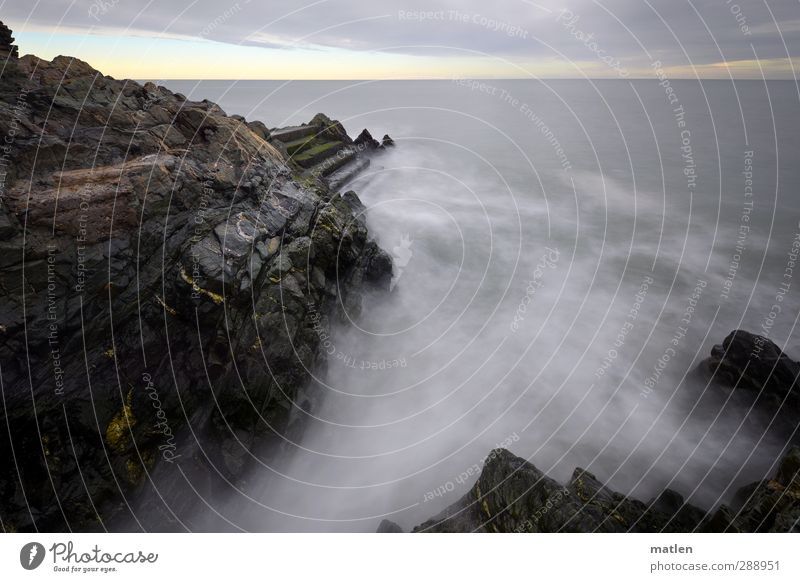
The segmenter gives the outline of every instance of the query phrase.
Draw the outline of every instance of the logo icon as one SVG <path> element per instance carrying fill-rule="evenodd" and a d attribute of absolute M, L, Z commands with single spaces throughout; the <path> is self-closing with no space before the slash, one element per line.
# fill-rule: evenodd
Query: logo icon
<path fill-rule="evenodd" d="M 20 552 L 20 562 L 23 568 L 27 570 L 33 570 L 40 566 L 45 557 L 45 549 L 43 545 L 37 542 L 30 542 L 23 546 Z"/>
<path fill-rule="evenodd" d="M 411 248 L 413 241 L 408 234 L 403 234 L 401 238 L 398 246 L 393 247 L 392 251 L 394 264 L 397 269 L 397 274 L 395 275 L 390 283 L 390 292 L 394 287 L 402 275 L 404 269 L 409 263 L 413 255 L 413 252 Z"/>

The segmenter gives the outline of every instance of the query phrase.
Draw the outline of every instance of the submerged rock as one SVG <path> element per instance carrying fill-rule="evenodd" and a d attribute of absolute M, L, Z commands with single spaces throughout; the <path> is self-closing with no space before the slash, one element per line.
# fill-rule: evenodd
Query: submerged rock
<path fill-rule="evenodd" d="M 319 346 L 333 319 L 356 315 L 364 289 L 389 285 L 392 262 L 370 238 L 356 193 L 336 194 L 321 180 L 302 174 L 269 140 L 274 136 L 263 124 L 229 116 L 211 101 L 190 101 L 157 85 L 114 80 L 75 58 L 57 57 L 51 63 L 28 55 L 7 68 L 0 85 L 0 134 L 14 135 L 0 209 L 0 354 L 4 395 L 2 415 L 7 423 L 0 437 L 0 512 L 4 529 L 23 531 L 99 530 L 116 521 L 137 524 L 130 500 L 159 470 L 167 483 L 184 483 L 188 473 L 197 487 L 214 476 L 224 488 L 236 483 L 253 459 L 252 450 L 276 450 L 286 438 L 298 435 L 316 396 L 308 387 L 311 370 L 326 363 Z M 325 132 L 343 140 L 340 123 L 326 122 Z"/>

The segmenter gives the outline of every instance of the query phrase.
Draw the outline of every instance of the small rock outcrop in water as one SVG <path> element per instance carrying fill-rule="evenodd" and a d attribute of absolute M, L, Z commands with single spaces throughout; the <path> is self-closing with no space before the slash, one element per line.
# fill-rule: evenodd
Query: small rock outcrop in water
<path fill-rule="evenodd" d="M 379 525 L 375 533 L 402 533 L 402 528 L 397 524 L 387 519 L 383 519 Z"/>
<path fill-rule="evenodd" d="M 377 149 L 381 147 L 381 145 L 371 134 L 367 129 L 364 129 L 354 141 L 355 145 L 360 145 L 363 147 L 373 149 Z"/>
<path fill-rule="evenodd" d="M 341 195 L 303 171 L 323 159 L 308 149 L 293 161 L 269 143 L 287 135 L 226 115 L 214 102 L 189 100 L 160 86 L 111 79 L 76 58 L 56 57 L 51 63 L 27 55 L 5 71 L 0 86 L 0 134 L 7 137 L 0 207 L 0 363 L 3 384 L 0 441 L 0 515 L 5 531 L 101 530 L 113 521 L 135 521 L 129 501 L 156 469 L 167 473 L 166 483 L 185 482 L 187 472 L 197 495 L 207 495 L 209 474 L 236 485 L 255 445 L 277 448 L 286 436 L 297 435 L 317 396 L 309 383 L 311 369 L 325 364 L 320 345 L 332 317 L 357 316 L 362 292 L 369 284 L 388 289 L 392 260 L 369 239 L 360 201 L 352 191 Z M 341 127 L 318 116 L 329 139 L 349 140 Z"/>
<path fill-rule="evenodd" d="M 546 476 L 532 464 L 501 448 L 491 452 L 477 481 L 466 495 L 435 517 L 414 528 L 414 532 L 647 532 L 800 531 L 800 448 L 795 447 L 786 454 L 774 479 L 751 485 L 740 490 L 735 499 L 738 503 L 735 509 L 722 505 L 711 517 L 700 509 L 686 503 L 678 493 L 668 490 L 646 504 L 608 489 L 589 472 L 577 468 L 565 486 Z"/>
<path fill-rule="evenodd" d="M 711 356 L 701 363 L 701 371 L 716 382 L 727 387 L 750 392 L 775 405 L 780 405 L 784 402 L 797 413 L 800 400 L 800 364 L 781 351 L 779 347 L 767 338 L 741 330 L 735 330 L 726 337 L 721 345 L 715 345 L 711 352 Z"/>

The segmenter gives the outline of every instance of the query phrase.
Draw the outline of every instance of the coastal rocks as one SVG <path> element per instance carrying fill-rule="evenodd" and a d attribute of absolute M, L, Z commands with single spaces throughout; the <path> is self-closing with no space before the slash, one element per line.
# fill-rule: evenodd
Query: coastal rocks
<path fill-rule="evenodd" d="M 369 166 L 370 160 L 367 154 L 371 151 L 381 147 L 365 129 L 355 141 L 349 137 L 341 123 L 319 113 L 309 123 L 297 126 L 275 129 L 270 132 L 270 143 L 283 154 L 289 164 L 294 166 L 310 179 L 323 181 L 330 189 L 337 190 L 355 177 Z"/>
<path fill-rule="evenodd" d="M 433 518 L 414 528 L 413 532 L 488 532 L 511 533 L 540 532 L 779 532 L 800 531 L 800 448 L 794 447 L 786 453 L 773 479 L 754 483 L 739 490 L 731 506 L 723 505 L 710 515 L 686 502 L 680 494 L 668 489 L 647 503 L 622 495 L 607 488 L 593 474 L 577 468 L 565 487 L 545 475 L 532 464 L 503 449 L 493 450 L 487 458 L 481 475 L 467 494 Z"/>
<path fill-rule="evenodd" d="M 785 403 L 797 413 L 800 400 L 800 385 L 798 381 L 800 374 L 800 364 L 785 354 L 770 339 L 742 330 L 735 330 L 726 337 L 722 344 L 713 346 L 710 357 L 700 364 L 701 372 L 718 383 L 727 387 L 750 392 L 775 405 Z"/>
<path fill-rule="evenodd" d="M 666 497 L 647 504 L 624 496 L 607 488 L 590 473 L 577 468 L 566 487 L 546 476 L 532 464 L 503 449 L 494 449 L 487 458 L 483 470 L 476 483 L 464 497 L 438 515 L 415 528 L 414 532 L 572 532 L 685 531 L 699 525 L 705 513 L 685 503 L 677 493 L 668 492 Z"/>
<path fill-rule="evenodd" d="M 380 142 L 372 136 L 370 132 L 365 128 L 354 141 L 354 143 L 364 149 L 379 150 L 395 146 L 394 140 L 387 134 L 384 135 Z"/>
<path fill-rule="evenodd" d="M 132 501 L 157 472 L 165 483 L 186 483 L 182 475 L 193 475 L 192 484 L 203 491 L 235 486 L 253 459 L 252 450 L 277 450 L 288 436 L 299 434 L 315 399 L 309 384 L 312 370 L 326 364 L 319 346 L 331 322 L 357 316 L 363 293 L 389 286 L 392 260 L 369 238 L 362 206 L 354 192 L 340 193 L 285 159 L 267 126 L 227 115 L 211 101 L 190 101 L 157 85 L 114 80 L 76 59 L 23 57 L 4 73 L 0 90 L 0 131 L 10 139 L 0 218 L 0 364 L 4 393 L 0 447 L 0 514 L 5 531 L 94 531 L 119 523 L 140 527 Z M 326 135 L 345 141 L 340 124 L 326 124 Z M 171 511 L 164 502 L 153 513 Z"/>
<path fill-rule="evenodd" d="M 367 148 L 373 149 L 377 149 L 382 146 L 376 139 L 374 139 L 368 130 L 364 129 L 354 141 L 355 144 Z"/>
<path fill-rule="evenodd" d="M 402 528 L 397 524 L 387 519 L 383 519 L 380 523 L 375 533 L 402 533 Z"/>
<path fill-rule="evenodd" d="M 784 457 L 773 479 L 761 481 L 744 487 L 738 491 L 734 498 L 732 506 L 721 505 L 702 530 L 709 532 L 789 532 L 800 533 L 800 448 L 792 447 Z"/>
<path fill-rule="evenodd" d="M 314 116 L 310 122 L 302 125 L 274 129 L 269 132 L 269 142 L 280 152 L 290 165 L 294 166 L 304 176 L 324 182 L 331 190 L 339 190 L 345 185 L 369 167 L 371 155 L 387 146 L 393 146 L 395 142 L 386 134 L 381 142 L 376 141 L 367 129 L 363 130 L 355 140 L 349 137 L 341 123 L 320 113 Z"/>

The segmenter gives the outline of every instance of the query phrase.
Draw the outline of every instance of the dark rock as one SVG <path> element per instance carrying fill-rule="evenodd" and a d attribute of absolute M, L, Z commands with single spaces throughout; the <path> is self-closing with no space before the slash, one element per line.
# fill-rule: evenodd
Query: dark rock
<path fill-rule="evenodd" d="M 262 139 L 267 140 L 270 138 L 270 131 L 263 122 L 257 120 L 246 123 L 250 130 Z"/>
<path fill-rule="evenodd" d="M 797 383 L 800 372 L 800 364 L 787 356 L 770 339 L 741 330 L 735 330 L 728 335 L 721 345 L 716 345 L 712 348 L 711 356 L 701 363 L 701 370 L 715 381 L 729 388 L 750 391 L 779 403 L 786 400 L 795 406 L 800 398 L 800 388 Z"/>
<path fill-rule="evenodd" d="M 415 528 L 414 532 L 582 532 L 679 531 L 697 526 L 705 515 L 702 511 L 685 504 L 678 497 L 668 496 L 659 503 L 650 505 L 628 498 L 605 487 L 590 473 L 581 469 L 576 469 L 569 483 L 563 486 L 546 476 L 533 465 L 502 448 L 491 452 L 476 483 L 462 499 L 435 517 Z"/>
<path fill-rule="evenodd" d="M 562 486 L 539 471 L 535 466 L 503 449 L 497 449 L 491 452 L 476 483 L 464 497 L 438 515 L 415 528 L 414 532 L 668 532 L 777 532 L 800 531 L 800 448 L 794 446 L 784 457 L 774 479 L 755 483 L 741 489 L 734 498 L 734 508 L 723 504 L 711 515 L 687 503 L 680 494 L 668 489 L 646 504 L 608 489 L 589 472 L 577 468 L 567 486 Z"/>
<path fill-rule="evenodd" d="M 346 145 L 353 143 L 353 140 L 349 137 L 342 124 L 336 120 L 332 120 L 323 113 L 317 113 L 308 124 L 317 128 L 315 135 L 320 138 L 328 139 L 341 142 Z"/>
<path fill-rule="evenodd" d="M 789 532 L 800 533 L 800 448 L 792 447 L 783 458 L 774 479 L 754 483 L 739 489 L 734 499 L 736 505 L 732 508 L 727 506 L 721 506 L 701 530 L 709 532 Z"/>
<path fill-rule="evenodd" d="M 0 240 L 7 240 L 21 232 L 18 221 L 15 216 L 7 211 L 4 204 L 0 201 Z"/>
<path fill-rule="evenodd" d="M 293 402 L 309 390 L 310 370 L 325 364 L 319 337 L 345 304 L 357 314 L 363 290 L 384 280 L 388 258 L 369 237 L 359 197 L 333 195 L 321 180 L 291 172 L 279 150 L 265 141 L 266 125 L 230 117 L 210 101 L 190 101 L 163 88 L 107 78 L 80 60 L 60 56 L 49 62 L 26 55 L 4 72 L 0 89 L 0 134 L 16 124 L 0 210 L 0 355 L 4 397 L 0 412 L 6 424 L 0 435 L 0 513 L 4 529 L 23 531 L 100 531 L 105 527 L 134 527 L 135 501 L 154 474 L 161 475 L 170 496 L 161 509 L 189 506 L 197 497 L 236 486 L 252 460 L 252 451 L 277 451 L 286 436 L 301 433 L 304 415 L 293 413 Z M 331 121 L 323 130 L 338 135 L 340 124 Z M 178 466 L 198 491 L 189 490 Z"/>
<path fill-rule="evenodd" d="M 2 22 L 0 22 L 0 58 L 6 59 L 7 57 L 18 58 L 18 50 L 17 46 L 13 44 L 15 40 L 12 35 L 12 31 Z"/>
<path fill-rule="evenodd" d="M 364 129 L 353 142 L 356 145 L 366 149 L 377 149 L 380 147 L 380 143 L 376 140 L 375 140 L 367 129 Z"/>
<path fill-rule="evenodd" d="M 387 134 L 385 134 L 381 140 L 381 144 L 383 147 L 387 147 L 394 146 L 395 144 L 394 140 Z"/>
<path fill-rule="evenodd" d="M 380 523 L 375 533 L 403 533 L 402 529 L 399 525 L 392 521 L 387 519 L 383 519 Z"/>
<path fill-rule="evenodd" d="M 710 357 L 698 364 L 698 375 L 708 384 L 708 388 L 694 397 L 711 403 L 715 408 L 729 401 L 735 406 L 743 410 L 749 410 L 745 422 L 755 430 L 768 431 L 773 436 L 789 443 L 797 444 L 800 437 L 797 428 L 800 415 L 800 384 L 797 379 L 800 374 L 800 364 L 781 351 L 779 347 L 767 338 L 741 330 L 736 330 L 727 336 L 721 345 L 713 346 Z"/>
<path fill-rule="evenodd" d="M 692 531 L 697 525 L 701 523 L 706 516 L 705 512 L 698 508 L 686 503 L 682 495 L 670 489 L 666 489 L 657 497 L 649 502 L 647 505 L 660 514 L 672 516 L 670 525 L 672 530 L 681 531 Z"/>

